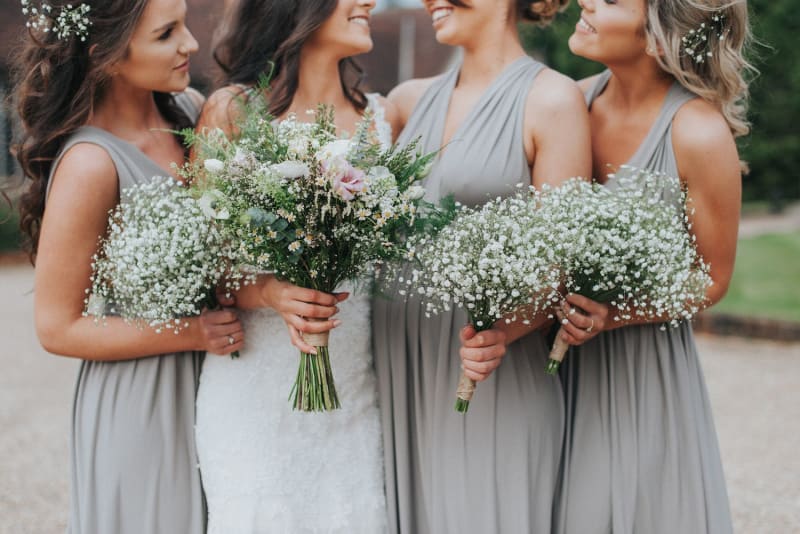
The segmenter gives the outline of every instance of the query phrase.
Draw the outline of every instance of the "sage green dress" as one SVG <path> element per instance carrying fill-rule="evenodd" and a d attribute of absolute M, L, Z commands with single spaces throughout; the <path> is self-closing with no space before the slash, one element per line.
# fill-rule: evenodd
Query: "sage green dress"
<path fill-rule="evenodd" d="M 373 299 L 373 344 L 383 425 L 387 503 L 392 531 L 407 534 L 482 534 L 549 533 L 563 436 L 563 395 L 559 379 L 543 373 L 549 351 L 544 336 L 537 331 L 510 345 L 502 363 L 489 379 L 478 384 L 467 415 L 454 412 L 455 392 L 461 370 L 459 331 L 468 321 L 461 310 L 427 318 L 418 299 L 403 300 L 392 287 L 388 295 Z M 524 148 L 523 123 L 526 102 L 533 82 L 544 66 L 524 56 L 507 67 L 483 94 L 433 167 L 425 183 L 430 201 L 451 193 L 464 204 L 478 205 L 493 197 L 509 195 L 517 182 L 530 183 L 531 175 Z M 425 152 L 440 149 L 449 101 L 459 75 L 458 67 L 435 80 L 419 101 L 398 141 L 401 145 L 421 135 Z"/>
<path fill-rule="evenodd" d="M 635 325 L 603 332 L 582 346 L 571 349 L 561 366 L 567 412 L 561 492 L 554 520 L 557 534 L 732 534 L 732 525 L 724 476 L 707 392 L 690 324 L 684 323 L 679 327 L 662 330 L 660 324 Z M 628 164 L 679 176 L 671 139 L 673 118 L 682 105 L 696 97 L 676 82 L 668 92 L 656 122 Z M 587 94 L 589 107 L 605 87 L 611 75 L 607 70 Z M 664 198 L 668 202 L 678 202 L 673 198 Z"/>
<path fill-rule="evenodd" d="M 71 464 L 69 534 L 200 534 L 204 532 L 206 515 L 194 439 L 195 396 L 203 353 L 185 352 L 121 361 L 106 362 L 85 360 L 81 363 L 74 396 L 72 429 L 70 442 Z M 76 144 L 89 143 L 104 148 L 116 165 L 121 195 L 123 189 L 168 174 L 135 146 L 101 129 L 83 126 L 67 140 L 61 154 Z M 199 111 L 187 94 L 179 94 L 175 101 L 195 121 Z M 97 337 L 105 335 L 101 324 L 97 326 Z"/>

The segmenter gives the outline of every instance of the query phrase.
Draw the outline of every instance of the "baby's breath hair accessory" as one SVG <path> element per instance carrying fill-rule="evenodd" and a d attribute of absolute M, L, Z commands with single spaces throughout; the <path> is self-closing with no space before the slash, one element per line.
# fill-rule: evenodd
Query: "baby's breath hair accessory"
<path fill-rule="evenodd" d="M 50 4 L 43 2 L 37 7 L 32 4 L 31 0 L 21 0 L 23 14 L 29 17 L 26 27 L 47 33 L 54 32 L 58 39 L 68 39 L 74 35 L 82 41 L 86 41 L 89 27 L 92 23 L 88 17 L 90 6 L 84 3 L 76 5 L 67 4 L 62 7 L 54 9 Z"/>
<path fill-rule="evenodd" d="M 713 55 L 711 50 L 710 43 L 712 36 L 715 36 L 719 42 L 724 41 L 726 32 L 724 27 L 725 19 L 725 14 L 718 12 L 713 13 L 708 21 L 704 21 L 698 28 L 690 30 L 682 39 L 683 46 L 685 54 L 698 64 L 704 63 L 706 58 Z"/>

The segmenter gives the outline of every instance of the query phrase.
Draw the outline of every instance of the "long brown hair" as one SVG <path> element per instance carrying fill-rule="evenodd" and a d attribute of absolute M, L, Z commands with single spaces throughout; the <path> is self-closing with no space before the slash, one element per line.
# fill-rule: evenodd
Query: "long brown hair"
<path fill-rule="evenodd" d="M 566 8 L 570 0 L 514 0 L 514 5 L 518 22 L 530 22 L 540 26 L 546 26 L 550 24 L 558 13 Z M 447 0 L 450 4 L 462 7 L 471 7 L 462 0 Z"/>
<path fill-rule="evenodd" d="M 240 0 L 225 28 L 222 36 L 213 52 L 214 58 L 224 73 L 222 82 L 226 85 L 234 84 L 255 85 L 265 76 L 270 76 L 270 112 L 277 116 L 283 114 L 289 107 L 298 87 L 300 55 L 301 48 L 308 39 L 331 15 L 339 0 Z M 340 84 L 348 100 L 360 111 L 368 105 L 364 94 L 358 87 L 363 78 L 363 71 L 351 57 L 339 61 Z"/>
<path fill-rule="evenodd" d="M 48 184 L 53 163 L 70 135 L 87 122 L 94 106 L 104 97 L 110 82 L 109 67 L 125 57 L 133 34 L 149 0 L 82 0 L 91 7 L 88 16 L 91 22 L 86 40 L 82 41 L 75 36 L 60 38 L 53 32 L 28 29 L 26 39 L 15 59 L 12 73 L 15 87 L 15 98 L 23 129 L 21 137 L 14 147 L 14 153 L 30 185 L 20 199 L 20 226 L 28 241 L 26 245 L 32 262 L 35 261 Z M 170 94 L 155 92 L 154 97 L 160 113 L 178 129 L 191 126 L 191 121 L 179 108 Z M 50 1 L 54 13 L 58 13 L 62 6 L 74 0 Z"/>

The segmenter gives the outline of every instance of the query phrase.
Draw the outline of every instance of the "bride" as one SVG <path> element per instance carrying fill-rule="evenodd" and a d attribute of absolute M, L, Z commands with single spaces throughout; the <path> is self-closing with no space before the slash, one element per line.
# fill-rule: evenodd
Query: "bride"
<path fill-rule="evenodd" d="M 297 287 L 264 274 L 255 286 L 248 286 L 236 296 L 238 306 L 244 310 L 243 321 L 248 338 L 239 359 L 207 359 L 201 375 L 197 401 L 196 438 L 202 478 L 209 506 L 208 533 L 288 533 L 315 532 L 378 533 L 387 531 L 380 426 L 375 378 L 370 348 L 369 299 L 344 293 L 332 295 Z M 336 125 L 340 132 L 354 132 L 366 109 L 372 112 L 376 134 L 388 146 L 393 139 L 384 99 L 358 90 L 359 70 L 350 57 L 372 49 L 369 22 L 374 0 L 240 0 L 230 12 L 224 35 L 213 55 L 224 71 L 226 87 L 212 94 L 200 118 L 198 128 L 220 128 L 228 134 L 235 134 L 237 101 L 250 95 L 260 77 L 272 71 L 270 102 L 272 114 L 281 119 L 295 113 L 298 120 L 312 120 L 305 112 L 323 102 L 334 107 Z M 327 413 L 294 412 L 287 398 L 298 367 L 298 351 L 294 344 L 311 353 L 314 349 L 303 342 L 300 333 L 333 330 L 330 342 L 332 365 L 343 408 Z"/>

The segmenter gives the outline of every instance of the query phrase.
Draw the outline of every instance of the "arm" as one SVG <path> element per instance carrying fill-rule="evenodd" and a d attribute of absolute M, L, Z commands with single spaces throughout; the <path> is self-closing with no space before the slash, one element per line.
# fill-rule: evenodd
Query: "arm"
<path fill-rule="evenodd" d="M 411 115 L 419 100 L 436 78 L 433 77 L 421 79 L 413 79 L 402 83 L 389 92 L 386 98 L 388 106 L 392 108 L 392 119 L 389 119 L 389 111 L 387 106 L 387 120 L 390 120 L 393 130 L 393 136 L 396 138 L 406 125 Z"/>
<path fill-rule="evenodd" d="M 82 316 L 86 291 L 90 286 L 91 258 L 97 251 L 98 238 L 106 233 L 108 211 L 116 205 L 119 193 L 116 169 L 108 154 L 100 147 L 89 144 L 79 144 L 68 151 L 55 173 L 42 224 L 35 275 L 35 322 L 37 334 L 45 350 L 52 353 L 86 359 L 112 361 L 150 356 L 155 354 L 193 350 L 205 350 L 218 353 L 228 353 L 242 348 L 243 336 L 239 321 L 231 311 L 207 312 L 202 316 L 187 319 L 189 326 L 177 335 L 166 333 L 158 334 L 150 328 L 140 329 L 117 317 L 108 317 L 105 326 L 96 324 L 94 318 Z M 236 342 L 233 346 L 228 343 L 228 336 L 233 336 Z"/>
<path fill-rule="evenodd" d="M 540 187 L 546 183 L 556 187 L 571 177 L 589 177 L 591 173 L 591 144 L 588 112 L 581 92 L 573 81 L 551 70 L 546 70 L 539 75 L 533 85 L 527 101 L 525 117 L 525 142 L 531 168 L 531 179 L 534 186 Z M 541 314 L 528 325 L 517 322 L 508 324 L 503 320 L 496 322 L 493 328 L 476 335 L 470 328 L 462 331 L 462 360 L 467 376 L 477 381 L 487 378 L 500 363 L 507 345 L 542 327 L 550 324 L 551 320 Z"/>
<path fill-rule="evenodd" d="M 707 292 L 708 304 L 713 305 L 725 295 L 732 276 L 735 258 L 741 197 L 741 173 L 739 159 L 734 139 L 722 115 L 707 102 L 696 99 L 682 106 L 673 122 L 672 140 L 681 179 L 687 184 L 689 196 L 696 211 L 692 218 L 692 231 L 697 240 L 698 251 L 711 268 L 712 285 Z M 564 326 L 565 332 L 564 339 L 571 344 L 581 344 L 603 330 L 650 322 L 661 322 L 667 319 L 619 321 L 609 321 L 610 310 L 608 306 L 594 302 L 578 295 L 569 295 L 565 309 L 570 324 Z M 593 323 L 592 333 L 584 331 Z M 573 307 L 577 307 L 587 313 L 582 313 Z"/>

